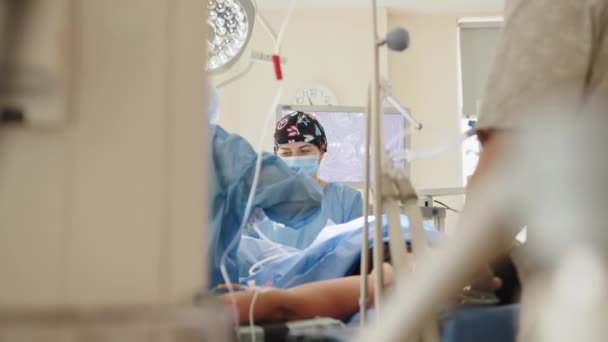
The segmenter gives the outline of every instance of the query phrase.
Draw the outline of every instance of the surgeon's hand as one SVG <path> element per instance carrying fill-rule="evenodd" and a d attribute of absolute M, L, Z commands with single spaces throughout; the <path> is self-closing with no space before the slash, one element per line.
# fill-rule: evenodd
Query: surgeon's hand
<path fill-rule="evenodd" d="M 476 291 L 485 292 L 492 292 L 497 290 L 502 287 L 502 280 L 494 275 L 494 274 L 490 267 L 486 264 L 478 273 L 471 282 L 470 287 Z"/>
<path fill-rule="evenodd" d="M 251 228 L 261 222 L 267 219 L 267 218 L 263 210 L 259 208 L 256 208 L 250 216 L 246 224 L 246 228 Z"/>
<path fill-rule="evenodd" d="M 393 266 L 386 262 L 382 264 L 383 287 L 389 287 L 393 283 L 395 275 L 394 276 L 394 271 Z M 370 276 L 371 281 L 373 281 L 375 273 L 376 273 L 375 269 L 370 272 L 369 278 Z"/>
<path fill-rule="evenodd" d="M 464 287 L 459 295 L 459 302 L 463 304 L 490 305 L 498 304 L 500 300 L 496 295 L 495 291 L 499 289 L 502 285 L 502 280 L 495 276 L 489 266 L 485 266 L 477 275 L 470 285 Z"/>

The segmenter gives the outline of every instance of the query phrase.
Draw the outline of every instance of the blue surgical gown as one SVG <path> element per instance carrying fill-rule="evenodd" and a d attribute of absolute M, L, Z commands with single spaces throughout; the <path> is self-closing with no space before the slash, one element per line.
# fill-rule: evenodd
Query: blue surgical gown
<path fill-rule="evenodd" d="M 363 228 L 365 219 L 362 217 L 344 224 L 331 226 L 324 229 L 310 246 L 302 250 L 282 246 L 278 248 L 260 239 L 245 237 L 239 251 L 240 260 L 243 264 L 240 283 L 245 284 L 250 280 L 254 280 L 258 284 L 265 284 L 269 281 L 275 288 L 290 288 L 310 282 L 338 278 L 351 274 L 360 260 Z M 444 239 L 441 233 L 427 223 L 423 222 L 423 227 L 428 241 L 431 247 L 438 245 Z M 411 241 L 410 223 L 408 217 L 402 214 L 400 220 L 404 240 Z M 369 227 L 368 242 L 371 249 L 374 238 L 373 234 L 375 217 L 369 216 Z M 388 242 L 388 220 L 384 214 L 382 220 L 384 241 Z M 253 275 L 249 274 L 250 267 L 256 263 L 262 266 L 255 271 Z"/>
<path fill-rule="evenodd" d="M 212 144 L 210 153 L 211 181 L 210 243 L 209 248 L 210 278 L 209 287 L 213 288 L 224 282 L 220 269 L 220 262 L 222 255 L 236 235 L 240 242 L 239 230 L 244 214 L 255 171 L 257 154 L 248 142 L 240 136 L 228 133 L 219 126 L 211 125 Z M 272 154 L 264 153 L 262 161 L 262 167 L 252 208 L 262 208 L 266 216 L 275 221 L 298 228 L 307 224 L 319 216 L 322 197 L 321 188 L 313 179 L 294 173 L 279 158 Z M 236 255 L 238 247 L 238 242 L 228 254 L 226 268 L 231 282 L 238 282 L 238 264 Z"/>
<path fill-rule="evenodd" d="M 363 200 L 360 192 L 348 186 L 337 183 L 328 183 L 323 191 L 322 213 L 309 223 L 299 229 L 295 229 L 289 225 L 278 224 L 271 219 L 258 223 L 258 227 L 263 234 L 271 240 L 286 246 L 303 249 L 310 245 L 325 226 L 329 225 L 346 223 L 362 216 L 362 210 Z M 258 234 L 248 229 L 244 234 L 258 238 Z M 311 178 L 302 174 L 303 178 Z"/>

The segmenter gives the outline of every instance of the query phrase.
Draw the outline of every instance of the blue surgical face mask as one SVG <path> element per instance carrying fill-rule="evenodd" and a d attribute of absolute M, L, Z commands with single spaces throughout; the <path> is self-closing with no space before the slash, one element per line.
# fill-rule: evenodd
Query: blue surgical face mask
<path fill-rule="evenodd" d="M 289 168 L 297 172 L 301 172 L 309 176 L 313 176 L 317 171 L 319 167 L 318 159 L 318 155 L 308 155 L 306 156 L 282 157 L 283 161 L 287 164 Z"/>

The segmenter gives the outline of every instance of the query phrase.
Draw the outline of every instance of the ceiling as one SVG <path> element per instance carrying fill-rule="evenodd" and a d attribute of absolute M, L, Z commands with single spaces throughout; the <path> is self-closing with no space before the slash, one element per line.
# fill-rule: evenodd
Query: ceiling
<path fill-rule="evenodd" d="M 505 0 L 378 0 L 378 6 L 394 9 L 412 11 L 439 12 L 470 11 L 476 12 L 493 11 L 502 11 Z M 361 8 L 370 7 L 371 1 L 369 0 L 300 0 L 296 3 L 298 8 Z M 258 5 L 262 8 L 284 8 L 288 6 L 290 2 L 289 0 L 257 0 Z"/>

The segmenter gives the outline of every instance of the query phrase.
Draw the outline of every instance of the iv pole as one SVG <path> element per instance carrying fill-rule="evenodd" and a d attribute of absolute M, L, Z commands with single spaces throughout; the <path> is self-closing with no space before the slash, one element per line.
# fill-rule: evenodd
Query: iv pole
<path fill-rule="evenodd" d="M 377 0 L 371 0 L 372 9 L 371 13 L 372 17 L 372 82 L 370 92 L 370 113 L 372 145 L 373 151 L 372 155 L 373 163 L 373 176 L 374 188 L 373 205 L 375 218 L 374 225 L 373 266 L 375 270 L 374 287 L 374 300 L 377 318 L 381 320 L 381 314 L 382 310 L 381 301 L 383 286 L 383 273 L 382 266 L 384 257 L 383 244 L 383 228 L 381 216 L 383 212 L 382 201 L 382 175 L 381 162 L 382 150 L 380 142 L 381 140 L 382 117 L 380 114 L 380 97 L 379 54 L 377 24 Z M 363 273 L 368 270 L 362 270 Z"/>
<path fill-rule="evenodd" d="M 379 40 L 377 25 L 377 0 L 371 0 L 372 30 L 372 77 L 366 135 L 366 151 L 369 151 L 371 137 L 374 191 L 373 202 L 375 219 L 374 224 L 373 265 L 376 274 L 373 279 L 374 299 L 377 320 L 381 320 L 382 314 L 383 273 L 384 247 L 382 214 L 385 206 L 388 213 L 389 235 L 389 244 L 396 273 L 396 277 L 400 283 L 407 278 L 406 251 L 399 216 L 399 202 L 405 204 L 410 218 L 410 224 L 412 235 L 412 244 L 420 253 L 420 258 L 424 259 L 428 255 L 424 230 L 421 223 L 422 217 L 416 205 L 417 196 L 410 180 L 393 167 L 387 160 L 385 173 L 382 168 L 384 159 L 388 159 L 383 152 L 382 139 L 383 118 L 381 110 L 382 102 L 379 63 L 379 48 L 386 43 L 390 49 L 400 51 L 406 49 L 409 43 L 409 36 L 404 29 L 397 29 L 390 32 L 385 40 Z M 366 321 L 365 312 L 367 301 L 367 237 L 368 227 L 367 208 L 365 208 L 365 216 L 361 256 L 361 271 L 362 275 L 360 308 L 361 312 L 361 325 Z M 421 332 L 423 341 L 439 341 L 439 335 L 436 321 L 430 321 L 422 327 Z M 365 199 L 369 199 L 369 159 L 366 159 Z M 422 127 L 417 122 L 417 130 Z M 366 158 L 371 156 L 366 152 Z"/>

